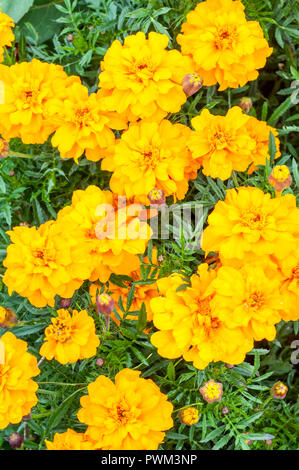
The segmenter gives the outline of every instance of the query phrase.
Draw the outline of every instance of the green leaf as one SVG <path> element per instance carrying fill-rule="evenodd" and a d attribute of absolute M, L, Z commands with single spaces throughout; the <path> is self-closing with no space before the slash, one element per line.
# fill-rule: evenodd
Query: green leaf
<path fill-rule="evenodd" d="M 50 2 L 45 2 L 45 5 L 39 5 L 35 6 L 24 16 L 20 22 L 20 27 L 23 29 L 26 23 L 30 23 L 34 28 L 37 34 L 38 38 L 38 43 L 41 44 L 45 42 L 54 36 L 60 30 L 61 26 L 55 21 L 62 15 L 53 4 L 51 6 Z"/>
<path fill-rule="evenodd" d="M 138 316 L 137 326 L 137 330 L 140 331 L 141 331 L 145 328 L 147 321 L 147 317 L 145 305 L 143 302 Z"/>
<path fill-rule="evenodd" d="M 61 421 L 66 414 L 72 403 L 76 395 L 80 392 L 86 387 L 77 390 L 64 400 L 55 410 L 51 415 L 49 420 L 48 421 L 46 429 L 46 436 L 47 436 L 50 430 L 56 427 Z"/>
<path fill-rule="evenodd" d="M 175 368 L 172 362 L 169 362 L 167 369 L 167 374 L 168 378 L 172 381 L 175 381 Z"/>
<path fill-rule="evenodd" d="M 2 9 L 2 12 L 7 14 L 9 16 L 17 23 L 27 12 L 33 4 L 33 0 L 0 0 L 0 9 Z"/>
<path fill-rule="evenodd" d="M 269 138 L 269 146 L 270 164 L 272 165 L 274 161 L 274 158 L 276 153 L 276 149 L 275 138 L 272 132 L 273 131 L 270 131 Z"/>
<path fill-rule="evenodd" d="M 291 107 L 295 104 L 292 99 L 292 96 L 290 96 L 277 108 L 276 109 L 271 116 L 268 121 L 268 124 L 271 126 L 275 126 L 277 123 L 280 117 Z"/>
<path fill-rule="evenodd" d="M 231 432 L 225 435 L 213 446 L 212 450 L 218 450 L 224 447 L 227 443 L 232 437 L 233 436 L 233 432 Z"/>
<path fill-rule="evenodd" d="M 248 418 L 245 419 L 241 421 L 237 424 L 237 427 L 243 429 L 247 427 L 248 425 L 257 420 L 263 415 L 264 411 L 259 411 L 261 412 L 256 413 Z"/>

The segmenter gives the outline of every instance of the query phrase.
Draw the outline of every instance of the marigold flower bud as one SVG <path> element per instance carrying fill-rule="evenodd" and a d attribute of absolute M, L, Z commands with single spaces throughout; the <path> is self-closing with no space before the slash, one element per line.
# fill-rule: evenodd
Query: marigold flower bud
<path fill-rule="evenodd" d="M 71 32 L 66 38 L 66 39 L 68 42 L 72 42 L 74 40 L 74 36 Z"/>
<path fill-rule="evenodd" d="M 226 368 L 230 369 L 234 368 L 234 365 L 233 365 L 226 363 L 225 366 Z"/>
<path fill-rule="evenodd" d="M 112 312 L 114 308 L 115 304 L 115 302 L 113 298 L 108 294 L 107 293 L 103 293 L 103 294 L 98 295 L 96 299 L 97 309 L 99 313 L 105 316 L 109 316 Z"/>
<path fill-rule="evenodd" d="M 194 73 L 192 74 L 187 74 L 183 79 L 183 89 L 186 95 L 189 97 L 196 93 L 202 86 L 203 84 L 203 80 L 198 74 Z"/>
<path fill-rule="evenodd" d="M 104 359 L 100 357 L 101 358 L 97 358 L 96 363 L 96 364 L 98 367 L 102 367 L 104 364 Z"/>
<path fill-rule="evenodd" d="M 151 204 L 163 205 L 166 202 L 165 193 L 164 191 L 156 188 L 155 188 L 151 190 L 147 196 Z"/>
<path fill-rule="evenodd" d="M 23 415 L 22 421 L 27 421 L 31 419 L 31 413 L 28 414 L 24 416 Z"/>
<path fill-rule="evenodd" d="M 288 389 L 288 388 L 285 384 L 281 382 L 276 382 L 271 389 L 271 394 L 273 398 L 282 399 L 284 399 L 287 393 Z"/>
<path fill-rule="evenodd" d="M 30 224 L 27 222 L 20 222 L 19 226 L 30 227 Z"/>
<path fill-rule="evenodd" d="M 71 303 L 71 299 L 69 298 L 61 298 L 59 302 L 61 307 L 61 308 L 66 309 L 68 309 L 70 307 Z"/>
<path fill-rule="evenodd" d="M 220 402 L 223 394 L 223 390 L 222 383 L 218 383 L 213 380 L 215 379 L 211 379 L 203 385 L 199 390 L 205 400 L 209 403 L 211 403 L 215 401 Z"/>
<path fill-rule="evenodd" d="M 229 411 L 228 406 L 227 408 L 226 406 L 222 408 L 221 412 L 224 416 L 225 415 L 229 414 Z"/>
<path fill-rule="evenodd" d="M 197 423 L 199 418 L 199 413 L 197 409 L 193 407 L 188 407 L 182 410 L 178 413 L 181 423 L 190 426 Z"/>
<path fill-rule="evenodd" d="M 11 177 L 15 176 L 15 171 L 14 170 L 10 170 L 9 172 L 9 176 Z"/>
<path fill-rule="evenodd" d="M 247 97 L 242 97 L 239 101 L 239 107 L 246 113 L 248 113 L 249 112 L 251 108 L 253 103 L 252 102 L 251 98 Z"/>
<path fill-rule="evenodd" d="M 2 158 L 6 158 L 8 156 L 9 150 L 9 143 L 4 140 L 0 138 L 0 159 Z"/>
<path fill-rule="evenodd" d="M 165 258 L 163 255 L 159 255 L 157 259 L 159 263 L 160 263 L 164 262 Z"/>
<path fill-rule="evenodd" d="M 23 437 L 18 433 L 15 432 L 11 434 L 8 439 L 10 445 L 13 449 L 17 449 L 21 447 L 24 441 Z"/>
<path fill-rule="evenodd" d="M 267 439 L 266 441 L 266 445 L 269 446 L 271 446 L 273 441 L 271 440 L 273 439 Z"/>
<path fill-rule="evenodd" d="M 290 172 L 287 166 L 285 165 L 279 165 L 275 166 L 270 175 L 268 180 L 271 186 L 274 187 L 277 192 L 282 192 L 282 191 L 290 186 L 292 182 L 292 178 L 290 174 Z"/>
<path fill-rule="evenodd" d="M 12 327 L 18 323 L 18 319 L 15 313 L 12 309 L 0 306 L 0 327 L 4 329 L 8 329 Z"/>

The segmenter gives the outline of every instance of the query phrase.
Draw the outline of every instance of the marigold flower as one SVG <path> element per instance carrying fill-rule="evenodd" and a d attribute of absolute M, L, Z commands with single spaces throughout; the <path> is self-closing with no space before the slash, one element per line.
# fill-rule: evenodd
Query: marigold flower
<path fill-rule="evenodd" d="M 7 142 L 0 138 L 0 159 L 2 158 L 6 158 L 8 156 L 9 152 L 9 144 Z"/>
<path fill-rule="evenodd" d="M 299 255 L 297 250 L 296 252 L 291 254 L 283 259 L 279 260 L 276 259 L 276 269 L 278 267 L 282 277 L 282 280 L 280 285 L 279 292 L 282 298 L 283 306 L 280 312 L 281 316 L 284 321 L 295 321 L 299 320 L 298 303 L 299 305 Z"/>
<path fill-rule="evenodd" d="M 1 337 L 1 341 L 4 346 L 4 363 L 0 362 L 0 429 L 6 428 L 10 423 L 15 424 L 21 422 L 23 416 L 27 415 L 36 404 L 38 400 L 35 392 L 39 386 L 31 379 L 40 373 L 36 358 L 27 352 L 27 343 L 17 338 L 11 332 L 7 332 Z"/>
<path fill-rule="evenodd" d="M 238 269 L 228 266 L 223 266 L 219 268 L 216 279 L 211 283 L 216 292 L 215 296 L 211 302 L 218 315 L 219 319 L 224 321 L 228 319 L 232 328 L 237 327 L 245 328 L 255 340 L 259 341 L 266 338 L 271 341 L 275 338 L 276 334 L 275 324 L 279 322 L 281 318 L 280 311 L 283 307 L 282 297 L 279 294 L 280 278 L 269 279 L 260 266 L 257 266 L 253 265 L 244 265 L 242 269 Z"/>
<path fill-rule="evenodd" d="M 256 165 L 265 165 L 267 159 L 269 162 L 269 142 L 270 132 L 272 132 L 275 140 L 276 152 L 274 158 L 276 159 L 281 156 L 280 149 L 280 142 L 278 138 L 277 139 L 278 134 L 277 130 L 270 126 L 265 122 L 259 120 L 252 116 L 248 116 L 249 118 L 246 124 L 246 128 L 249 136 L 254 142 L 255 146 L 251 154 L 251 159 L 253 163 L 248 169 L 248 173 L 250 174 L 257 169 Z"/>
<path fill-rule="evenodd" d="M 112 129 L 123 130 L 126 126 L 126 122 L 118 117 L 115 113 L 105 111 L 100 93 L 101 92 L 88 94 L 88 89 L 80 83 L 75 82 L 67 89 L 67 93 L 63 89 L 60 97 L 59 95 L 49 101 L 47 109 L 51 117 L 57 124 L 57 129 L 51 141 L 53 146 L 58 147 L 62 158 L 73 158 L 78 164 L 78 159 L 85 153 L 87 159 L 93 161 L 98 161 L 106 154 L 108 150 L 115 142 L 115 137 Z"/>
<path fill-rule="evenodd" d="M 288 389 L 288 388 L 285 384 L 281 382 L 276 382 L 271 389 L 271 394 L 273 398 L 280 399 L 284 399 L 287 393 Z"/>
<path fill-rule="evenodd" d="M 228 190 L 224 201 L 218 201 L 208 219 L 208 226 L 203 233 L 202 249 L 207 252 L 219 252 L 222 262 L 235 258 L 244 262 L 250 262 L 254 259 L 274 255 L 279 259 L 283 259 L 296 249 L 298 245 L 298 235 L 299 231 L 298 220 L 298 212 L 294 195 L 288 194 L 278 199 L 271 199 L 270 194 L 265 194 L 259 188 L 253 187 L 239 187 L 241 188 Z"/>
<path fill-rule="evenodd" d="M 12 309 L 0 306 L 0 328 L 7 329 L 12 327 L 18 323 L 18 319 L 15 313 Z"/>
<path fill-rule="evenodd" d="M 3 14 L 1 8 L 0 11 L 0 62 L 3 62 L 3 58 L 4 48 L 6 46 L 12 46 L 12 43 L 15 37 L 13 32 L 12 29 L 15 25 L 13 19 L 8 16 L 8 15 L 4 13 Z"/>
<path fill-rule="evenodd" d="M 258 76 L 258 69 L 263 68 L 273 49 L 269 47 L 259 23 L 255 21 L 247 21 L 241 1 L 223 0 L 208 0 L 202 2 L 192 11 L 187 16 L 187 20 L 182 26 L 182 34 L 178 34 L 177 41 L 181 46 L 182 54 L 190 56 L 195 64 L 195 70 L 203 79 L 203 85 L 210 86 L 219 83 L 219 90 L 224 90 L 229 87 L 233 88 L 242 87 L 249 81 L 255 80 Z"/>
<path fill-rule="evenodd" d="M 278 165 L 273 168 L 273 169 L 269 177 L 269 181 L 270 185 L 274 187 L 277 192 L 280 193 L 285 189 L 289 187 L 292 183 L 292 178 L 289 170 L 287 166 L 285 165 Z"/>
<path fill-rule="evenodd" d="M 188 97 L 193 95 L 194 94 L 202 87 L 203 83 L 203 81 L 201 77 L 197 74 L 187 74 L 183 79 L 183 89 L 185 93 Z"/>
<path fill-rule="evenodd" d="M 85 252 L 77 241 L 67 236 L 67 229 L 50 220 L 38 228 L 34 227 L 19 226 L 8 232 L 12 242 L 7 249 L 7 255 L 3 265 L 7 268 L 2 281 L 8 288 L 9 296 L 14 291 L 26 298 L 36 307 L 43 307 L 47 305 L 54 306 L 54 300 L 56 295 L 69 299 L 74 293 L 90 275 L 90 268 L 86 265 Z"/>
<path fill-rule="evenodd" d="M 100 342 L 96 334 L 95 326 L 93 318 L 89 316 L 87 310 L 78 311 L 73 309 L 72 314 L 68 310 L 61 309 L 56 312 L 58 316 L 51 319 L 51 324 L 45 330 L 45 341 L 40 350 L 40 354 L 50 360 L 54 358 L 62 364 L 70 363 L 74 363 L 81 359 L 92 358 L 95 354 Z"/>
<path fill-rule="evenodd" d="M 118 206 L 118 198 L 111 191 L 103 191 L 97 187 L 92 185 L 83 190 L 78 190 L 73 193 L 72 204 L 58 212 L 57 224 L 64 230 L 67 226 L 67 233 L 77 248 L 82 250 L 83 254 L 81 260 L 85 262 L 86 268 L 90 271 L 85 280 L 107 282 L 111 273 L 129 275 L 132 270 L 138 269 L 140 262 L 138 254 L 143 254 L 152 233 L 148 224 L 141 221 L 135 214 L 134 206 Z"/>
<path fill-rule="evenodd" d="M 14 137 L 20 137 L 25 144 L 40 144 L 45 142 L 56 127 L 55 123 L 48 114 L 47 107 L 49 100 L 58 94 L 65 93 L 67 88 L 74 82 L 80 82 L 79 77 L 68 77 L 61 66 L 42 62 L 34 58 L 31 62 L 27 62 L 17 63 L 9 67 L 0 64 L 0 80 L 5 84 L 5 103 L 0 105 L 0 131 L 3 137 L 8 140 Z"/>
<path fill-rule="evenodd" d="M 216 270 L 210 269 L 205 262 L 199 266 L 197 274 L 191 276 L 191 286 L 183 290 L 177 290 L 184 283 L 180 274 L 172 274 L 166 278 L 158 279 L 157 284 L 160 295 L 151 300 L 151 304 L 154 325 L 160 330 L 154 333 L 151 338 L 151 342 L 158 348 L 158 353 L 163 357 L 171 359 L 181 356 L 187 361 L 192 361 L 195 367 L 203 369 L 212 361 L 216 362 L 220 361 L 238 364 L 244 360 L 246 352 L 250 351 L 253 346 L 252 336 L 240 327 L 234 328 L 231 324 L 229 315 L 225 320 L 219 318 L 218 313 L 213 307 L 214 292 L 210 285 L 216 277 Z"/>
<path fill-rule="evenodd" d="M 148 200 L 147 196 L 153 188 L 163 190 L 166 197 L 172 195 L 179 199 L 183 199 L 188 189 L 188 180 L 196 176 L 197 167 L 193 160 L 187 147 L 187 143 L 192 131 L 182 124 L 173 124 L 167 120 L 163 120 L 159 123 L 140 121 L 130 125 L 128 130 L 124 132 L 118 143 L 115 147 L 114 152 L 103 159 L 101 169 L 113 172 L 110 182 L 110 187 L 115 193 L 123 195 L 130 199 L 134 197 L 135 202 L 148 205 Z"/>
<path fill-rule="evenodd" d="M 185 408 L 179 412 L 179 416 L 181 423 L 190 426 L 197 423 L 199 419 L 199 413 L 197 409 L 193 407 L 188 407 L 186 408 Z"/>
<path fill-rule="evenodd" d="M 52 441 L 45 439 L 47 450 L 98 450 L 94 442 L 84 433 L 78 433 L 71 429 L 67 429 L 67 431 L 63 433 L 56 433 Z"/>
<path fill-rule="evenodd" d="M 242 97 L 239 101 L 238 106 L 246 113 L 248 113 L 249 112 L 251 108 L 253 103 L 252 102 L 251 98 L 247 97 Z"/>
<path fill-rule="evenodd" d="M 215 379 L 211 379 L 205 383 L 204 384 L 199 390 L 205 400 L 209 403 L 215 402 L 220 402 L 223 394 L 223 388 L 222 383 L 218 383 L 213 380 Z"/>
<path fill-rule="evenodd" d="M 173 427 L 173 421 L 171 417 L 173 407 L 165 395 L 161 393 L 159 388 L 152 380 L 140 378 L 140 372 L 127 369 L 122 369 L 115 377 L 115 384 L 108 378 L 102 375 L 88 386 L 88 395 L 81 398 L 80 402 L 82 407 L 77 414 L 79 421 L 88 425 L 86 433 L 92 440 L 96 441 L 98 446 L 104 450 L 156 450 L 165 437 L 165 431 Z"/>
<path fill-rule="evenodd" d="M 178 50 L 166 50 L 169 40 L 166 35 L 150 32 L 147 40 L 143 31 L 126 37 L 123 45 L 116 39 L 108 50 L 101 64 L 102 71 L 99 77 L 99 87 L 105 91 L 108 108 L 120 114 L 125 113 L 128 121 L 135 121 L 139 118 L 154 121 L 159 121 L 169 113 L 174 113 L 178 112 L 187 99 L 182 86 L 183 77 L 192 69 L 192 63 L 188 57 L 183 57 Z"/>
<path fill-rule="evenodd" d="M 239 107 L 236 106 L 228 110 L 226 116 L 217 116 L 213 115 L 205 108 L 200 115 L 191 120 L 191 124 L 195 130 L 191 135 L 188 141 L 188 146 L 192 152 L 192 156 L 199 165 L 203 164 L 203 173 L 208 176 L 225 180 L 230 177 L 233 170 L 240 171 L 245 171 L 249 166 L 252 161 L 252 152 L 255 147 L 255 141 L 250 137 L 246 125 L 250 116 L 244 115 Z"/>

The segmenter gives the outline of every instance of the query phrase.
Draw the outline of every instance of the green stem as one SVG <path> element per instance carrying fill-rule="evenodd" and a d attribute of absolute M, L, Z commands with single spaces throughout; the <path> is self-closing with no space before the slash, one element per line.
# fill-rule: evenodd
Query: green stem
<path fill-rule="evenodd" d="M 53 382 L 36 382 L 40 385 L 45 385 L 43 384 L 52 385 L 69 386 L 86 386 L 89 384 L 81 383 L 69 383 Z"/>
<path fill-rule="evenodd" d="M 36 155 L 26 154 L 18 152 L 10 151 L 8 155 L 9 157 L 22 158 L 33 158 L 37 157 Z"/>
<path fill-rule="evenodd" d="M 203 406 L 203 403 L 201 402 L 198 402 L 190 404 L 178 409 L 177 409 L 172 412 L 176 412 L 175 413 L 187 408 L 191 407 L 192 406 Z"/>
<path fill-rule="evenodd" d="M 231 107 L 231 91 L 232 90 L 228 89 L 228 105 L 230 109 Z"/>
<path fill-rule="evenodd" d="M 236 172 L 233 170 L 232 172 L 232 176 L 234 183 L 235 187 L 238 187 L 239 185 L 237 178 Z"/>

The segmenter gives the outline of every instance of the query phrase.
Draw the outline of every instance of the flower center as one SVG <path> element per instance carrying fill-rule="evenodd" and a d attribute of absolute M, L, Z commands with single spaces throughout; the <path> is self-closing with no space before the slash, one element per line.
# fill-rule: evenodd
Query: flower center
<path fill-rule="evenodd" d="M 88 124 L 90 120 L 90 109 L 88 108 L 81 108 L 83 109 L 78 109 L 75 113 L 75 121 L 78 126 L 82 128 L 83 126 L 88 125 Z"/>
<path fill-rule="evenodd" d="M 250 229 L 255 230 L 261 230 L 265 227 L 266 223 L 266 218 L 263 214 L 257 213 L 250 211 L 246 211 L 248 212 L 243 213 L 241 219 L 242 217 L 242 223 L 250 228 Z"/>
<path fill-rule="evenodd" d="M 215 39 L 215 48 L 219 50 L 225 50 L 232 49 L 236 41 L 238 36 L 235 27 L 230 27 L 228 26 L 224 28 L 220 28 L 217 32 Z"/>
<path fill-rule="evenodd" d="M 293 267 L 292 274 L 292 278 L 295 279 L 299 280 L 299 265 L 298 263 L 294 269 Z"/>
<path fill-rule="evenodd" d="M 250 309 L 256 311 L 260 309 L 264 304 L 264 295 L 260 292 L 255 292 L 251 294 L 247 300 L 245 300 L 244 304 L 247 309 Z"/>
<path fill-rule="evenodd" d="M 154 68 L 151 61 L 150 57 L 146 58 L 144 58 L 138 62 L 136 62 L 132 63 L 129 73 L 129 74 L 134 75 L 135 79 L 140 82 L 146 81 L 152 78 L 154 73 Z"/>
<path fill-rule="evenodd" d="M 38 266 L 42 265 L 45 266 L 49 266 L 50 263 L 55 261 L 55 259 L 53 255 L 46 249 L 38 249 L 33 252 L 33 255 L 35 259 L 35 265 Z"/>
<path fill-rule="evenodd" d="M 154 168 L 158 165 L 162 158 L 161 159 L 160 149 L 155 147 L 149 146 L 148 148 L 140 152 L 142 159 L 142 164 L 148 168 Z"/>
<path fill-rule="evenodd" d="M 53 337 L 57 341 L 61 343 L 63 343 L 71 339 L 71 328 L 67 323 L 67 321 L 63 320 L 60 318 L 53 318 L 52 321 L 52 325 L 49 326 L 49 329 L 48 334 Z"/>

